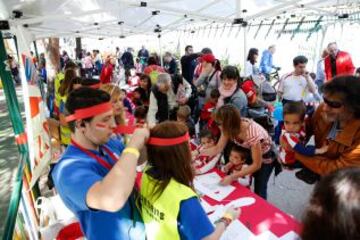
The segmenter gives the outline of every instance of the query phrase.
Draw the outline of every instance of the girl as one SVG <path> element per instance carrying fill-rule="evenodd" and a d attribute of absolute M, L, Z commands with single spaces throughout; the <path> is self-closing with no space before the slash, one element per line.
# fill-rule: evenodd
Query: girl
<path fill-rule="evenodd" d="M 180 123 L 167 121 L 159 124 L 151 129 L 149 141 L 147 145 L 148 161 L 148 165 L 143 174 L 141 188 L 141 212 L 144 222 L 146 231 L 147 239 L 151 240 L 158 239 L 219 239 L 226 227 L 233 220 L 238 218 L 239 212 L 232 208 L 228 209 L 224 216 L 216 224 L 215 229 L 209 220 L 201 205 L 193 189 L 193 183 L 194 175 L 191 164 L 191 155 L 189 145 L 189 139 L 187 133 L 187 127 Z M 164 147 L 164 140 L 168 143 Z"/>
<path fill-rule="evenodd" d="M 70 69 L 65 71 L 65 74 L 64 79 L 61 83 L 59 90 L 60 99 L 59 106 L 59 110 L 60 132 L 61 145 L 66 146 L 70 144 L 71 138 L 71 132 L 65 119 L 65 104 L 68 96 L 72 90 L 80 88 L 81 86 L 82 79 L 76 76 L 76 71 L 72 70 L 74 69 Z"/>

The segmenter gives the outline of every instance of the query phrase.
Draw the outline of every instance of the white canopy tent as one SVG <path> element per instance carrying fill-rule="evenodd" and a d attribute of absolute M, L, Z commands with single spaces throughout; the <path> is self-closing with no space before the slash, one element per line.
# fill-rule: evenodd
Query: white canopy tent
<path fill-rule="evenodd" d="M 263 25 L 269 24 L 276 19 L 276 24 L 283 23 L 288 17 L 292 22 L 299 21 L 305 16 L 305 20 L 315 20 L 321 16 L 325 17 L 321 21 L 334 21 L 345 14 L 352 16 L 360 13 L 359 0 L 255 0 L 251 1 L 239 0 L 204 0 L 200 1 L 188 0 L 153 0 L 145 1 L 105 0 L 0 0 L 1 8 L 0 18 L 10 20 L 10 27 L 23 26 L 32 34 L 33 38 L 76 36 L 85 37 L 115 37 L 142 34 L 153 34 L 155 29 L 160 29 L 163 33 L 182 30 L 200 29 L 211 25 L 230 26 L 236 18 L 243 18 L 251 27 L 263 21 Z M 22 12 L 22 17 L 13 14 L 13 10 Z"/>

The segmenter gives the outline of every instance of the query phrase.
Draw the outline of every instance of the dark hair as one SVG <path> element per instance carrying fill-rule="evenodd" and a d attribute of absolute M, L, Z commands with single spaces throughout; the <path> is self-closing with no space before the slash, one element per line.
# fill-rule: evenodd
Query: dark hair
<path fill-rule="evenodd" d="M 85 108 L 89 107 L 110 101 L 110 95 L 104 91 L 96 89 L 94 89 L 86 87 L 82 87 L 80 88 L 75 90 L 70 93 L 67 99 L 66 104 L 65 106 L 68 114 L 70 115 L 74 113 L 77 109 Z M 75 132 L 75 121 L 73 121 L 68 123 L 69 127 L 72 132 Z M 93 117 L 89 117 L 91 118 L 83 119 L 83 121 L 87 122 L 91 121 Z"/>
<path fill-rule="evenodd" d="M 148 65 L 158 65 L 158 62 L 156 58 L 157 57 L 151 56 L 148 58 L 148 63 L 147 61 Z"/>
<path fill-rule="evenodd" d="M 202 49 L 201 52 L 203 54 L 212 54 L 212 50 L 209 48 L 206 47 Z"/>
<path fill-rule="evenodd" d="M 360 167 L 352 167 L 339 170 L 322 178 L 320 182 L 315 187 L 311 197 L 310 202 L 303 219 L 303 224 L 302 239 L 305 240 L 325 239 L 330 240 L 347 240 L 360 239 Z"/>
<path fill-rule="evenodd" d="M 303 102 L 289 102 L 285 104 L 283 108 L 283 116 L 284 116 L 288 114 L 296 114 L 300 115 L 300 119 L 303 120 L 304 120 L 306 112 L 306 108 Z"/>
<path fill-rule="evenodd" d="M 308 63 L 308 59 L 304 56 L 300 55 L 296 57 L 293 59 L 293 65 L 296 66 L 300 64 L 306 64 Z"/>
<path fill-rule="evenodd" d="M 134 117 L 138 119 L 145 119 L 147 115 L 148 109 L 148 107 L 144 106 L 138 106 L 137 108 L 136 106 L 134 113 Z"/>
<path fill-rule="evenodd" d="M 355 72 L 356 74 L 360 74 L 360 67 L 358 68 L 357 68 Z"/>
<path fill-rule="evenodd" d="M 231 79 L 235 79 L 239 85 L 240 83 L 240 74 L 238 69 L 234 66 L 228 65 L 229 66 L 225 66 L 222 71 L 220 77 L 222 80 L 226 78 Z"/>
<path fill-rule="evenodd" d="M 236 144 L 233 144 L 232 149 L 231 147 L 231 151 L 233 151 L 240 154 L 240 155 L 244 160 L 244 161 L 249 157 L 249 153 L 248 149 L 246 149 Z"/>
<path fill-rule="evenodd" d="M 200 139 L 204 138 L 208 138 L 214 140 L 215 142 L 217 141 L 217 137 L 209 130 L 208 129 L 204 129 L 200 131 L 199 136 Z"/>
<path fill-rule="evenodd" d="M 222 128 L 222 133 L 227 137 L 231 139 L 235 139 L 240 133 L 241 129 L 241 117 L 240 112 L 235 106 L 229 104 L 225 105 L 224 105 L 215 111 L 214 118 L 217 123 L 221 124 Z"/>
<path fill-rule="evenodd" d="M 249 51 L 248 55 L 247 60 L 250 61 L 250 62 L 253 66 L 256 62 L 255 57 L 255 55 L 259 55 L 258 49 L 254 48 L 251 48 Z"/>
<path fill-rule="evenodd" d="M 190 49 L 188 48 L 193 48 L 193 46 L 192 45 L 187 45 L 185 48 L 185 52 L 186 52 Z"/>
<path fill-rule="evenodd" d="M 360 78 L 355 76 L 339 76 L 324 84 L 323 89 L 324 94 L 334 94 L 338 95 L 339 94 L 342 99 L 344 105 L 349 111 L 353 113 L 355 118 L 359 119 L 360 117 Z"/>
<path fill-rule="evenodd" d="M 172 84 L 173 84 L 175 90 L 177 91 L 180 84 L 183 84 L 183 76 L 180 74 L 175 74 L 171 75 Z M 176 95 L 176 92 L 175 93 Z"/>
<path fill-rule="evenodd" d="M 91 86 L 97 84 L 101 83 L 100 82 L 98 79 L 86 78 L 84 79 L 82 79 L 81 85 L 84 86 L 90 87 Z"/>
<path fill-rule="evenodd" d="M 77 77 L 76 72 L 74 69 L 67 69 L 65 72 L 64 78 L 61 82 L 59 89 L 59 93 L 61 96 L 65 96 L 65 95 L 70 93 L 70 92 L 73 88 L 73 86 L 76 82 L 73 80 Z"/>
<path fill-rule="evenodd" d="M 214 89 L 210 92 L 210 97 L 213 98 L 219 98 L 221 94 L 220 95 L 220 91 L 216 88 Z"/>
<path fill-rule="evenodd" d="M 149 76 L 145 74 L 141 74 L 140 76 L 140 80 L 146 80 L 148 83 L 148 89 L 145 90 L 149 91 L 150 91 L 150 90 L 152 86 L 151 80 L 150 76 Z"/>
<path fill-rule="evenodd" d="M 151 167 L 147 172 L 148 173 L 157 180 L 153 190 L 153 197 L 159 197 L 172 179 L 186 186 L 193 188 L 192 182 L 194 178 L 194 173 L 191 164 L 192 159 L 188 141 L 172 146 L 159 146 L 147 145 L 148 161 Z M 150 130 L 150 137 L 165 138 L 174 138 L 182 136 L 189 130 L 184 124 L 173 121 L 166 121 L 156 125 L 156 126 Z"/>

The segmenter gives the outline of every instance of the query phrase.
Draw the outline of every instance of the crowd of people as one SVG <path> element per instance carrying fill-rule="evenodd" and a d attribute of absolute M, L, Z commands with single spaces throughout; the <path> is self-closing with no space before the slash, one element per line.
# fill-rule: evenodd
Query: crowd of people
<path fill-rule="evenodd" d="M 220 183 L 225 186 L 237 182 L 253 191 L 264 199 L 268 199 L 267 185 L 273 170 L 277 176 L 282 171 L 294 171 L 297 178 L 311 184 L 320 181 L 316 186 L 304 218 L 303 239 L 356 239 L 360 237 L 359 226 L 360 188 L 359 184 L 360 150 L 360 79 L 348 53 L 338 50 L 336 43 L 329 43 L 318 65 L 316 74 L 307 72 L 307 57 L 297 55 L 293 60 L 294 70 L 282 76 L 276 90 L 273 86 L 272 72 L 280 69 L 272 63 L 277 46 L 273 45 L 264 51 L 258 66 L 259 49 L 250 48 L 245 69 L 241 72 L 236 66 L 222 66 L 214 53 L 207 47 L 196 53 L 190 45 L 185 48 L 185 55 L 178 60 L 172 53 L 166 52 L 161 60 L 157 54 L 151 53 L 143 46 L 135 58 L 130 47 L 123 54 L 117 47 L 115 53 L 100 57 L 99 51 L 87 52 L 80 63 L 76 63 L 63 54 L 62 58 L 63 70 L 58 73 L 54 81 L 54 103 L 52 117 L 58 121 L 59 133 L 52 136 L 63 151 L 51 174 L 56 189 L 68 208 L 73 211 L 80 221 L 81 229 L 88 239 L 179 239 L 218 239 L 232 221 L 239 217 L 240 211 L 231 206 L 213 227 L 201 205 L 193 186 L 194 177 L 217 168 L 225 174 Z M 272 115 L 276 98 L 283 107 L 282 119 L 274 121 Z M 135 181 L 137 165 L 142 165 L 142 176 L 140 182 Z"/>

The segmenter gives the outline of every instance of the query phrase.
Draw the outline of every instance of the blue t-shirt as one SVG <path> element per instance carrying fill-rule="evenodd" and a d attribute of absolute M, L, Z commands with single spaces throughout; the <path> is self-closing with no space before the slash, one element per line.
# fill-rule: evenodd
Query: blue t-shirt
<path fill-rule="evenodd" d="M 122 209 L 115 213 L 99 210 L 94 210 L 89 208 L 86 203 L 86 195 L 91 186 L 105 177 L 109 170 L 101 165 L 94 159 L 76 147 L 69 145 L 59 161 L 55 166 L 52 172 L 52 177 L 57 191 L 67 207 L 76 215 L 80 222 L 82 230 L 87 239 L 105 239 L 109 240 L 116 239 L 145 239 L 145 229 L 143 223 L 137 221 L 135 227 L 132 219 L 133 213 L 136 213 L 135 204 L 131 196 Z M 110 139 L 106 146 L 116 155 L 119 157 L 124 148 L 122 143 L 115 139 Z M 105 160 L 112 165 L 114 164 L 113 160 L 100 148 L 100 152 L 96 151 L 91 151 Z"/>
<path fill-rule="evenodd" d="M 182 240 L 199 240 L 204 238 L 214 232 L 214 227 L 211 223 L 206 214 L 199 201 L 195 196 L 191 198 L 181 202 L 180 206 L 180 210 L 178 218 L 178 229 L 180 236 Z"/>

